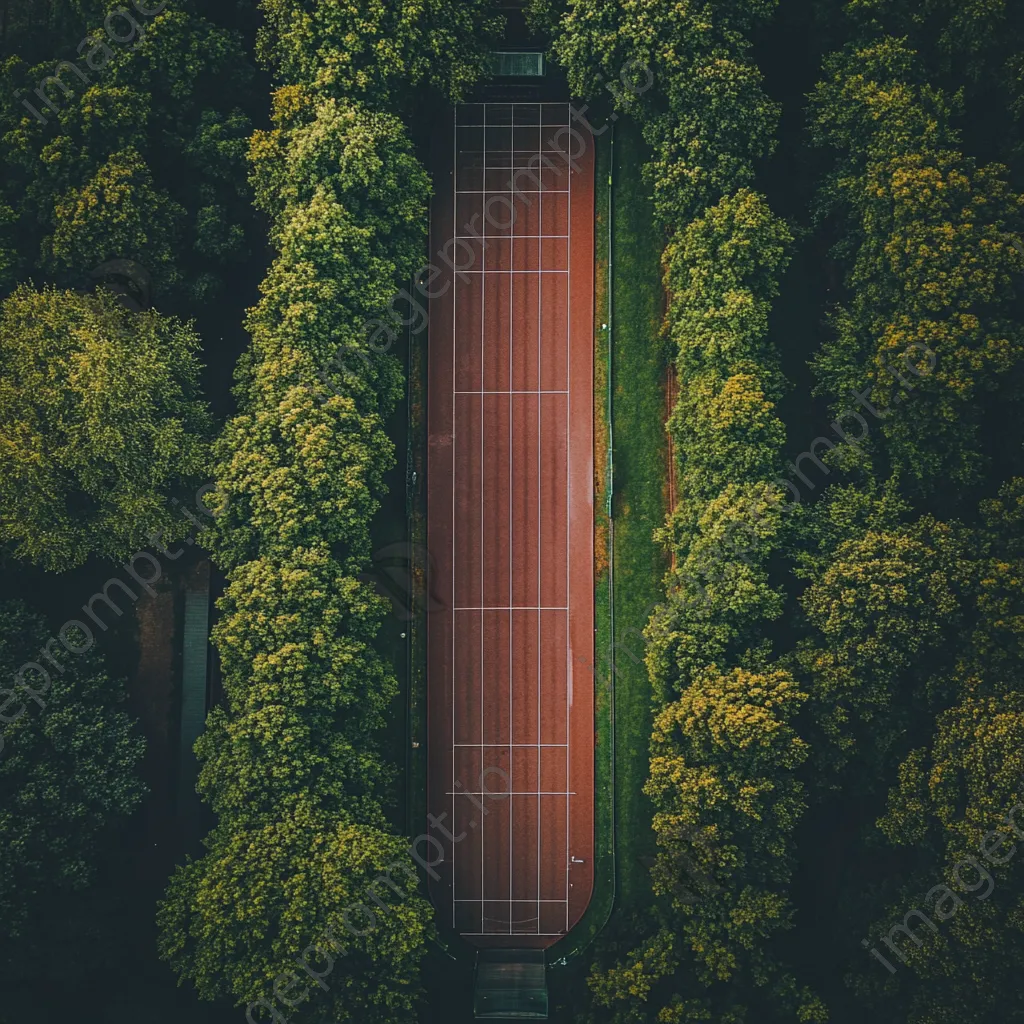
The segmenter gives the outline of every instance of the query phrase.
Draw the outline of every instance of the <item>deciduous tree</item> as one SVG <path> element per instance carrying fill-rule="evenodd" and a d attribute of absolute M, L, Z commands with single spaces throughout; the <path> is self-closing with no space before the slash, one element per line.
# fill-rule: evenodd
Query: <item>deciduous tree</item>
<path fill-rule="evenodd" d="M 419 892 L 419 880 L 405 840 L 317 806 L 316 798 L 246 824 L 223 824 L 205 840 L 209 853 L 177 870 L 159 911 L 161 953 L 182 977 L 191 980 L 203 998 L 231 997 L 242 1006 L 264 1000 L 273 1007 L 281 991 L 310 1022 L 415 1023 L 419 964 L 430 934 L 429 907 Z M 316 972 L 325 972 L 322 987 L 301 968 L 302 959 Z"/>
<path fill-rule="evenodd" d="M 93 555 L 121 559 L 150 544 L 154 531 L 161 531 L 165 541 L 182 537 L 191 527 L 167 502 L 176 494 L 192 494 L 208 467 L 208 437 L 212 423 L 198 389 L 197 338 L 190 325 L 154 312 L 131 313 L 108 291 L 90 295 L 21 286 L 0 306 L 0 539 L 18 556 L 55 571 L 77 566 Z"/>

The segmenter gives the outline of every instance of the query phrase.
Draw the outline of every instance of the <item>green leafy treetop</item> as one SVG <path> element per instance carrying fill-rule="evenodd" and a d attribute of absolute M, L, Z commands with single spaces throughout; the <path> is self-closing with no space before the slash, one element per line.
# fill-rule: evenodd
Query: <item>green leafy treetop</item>
<path fill-rule="evenodd" d="M 790 724 L 806 699 L 789 673 L 776 667 L 757 672 L 737 668 L 725 674 L 712 665 L 698 676 L 681 697 L 658 713 L 652 738 L 651 775 L 644 789 L 656 802 L 654 826 L 661 852 L 653 874 L 655 891 L 671 898 L 696 959 L 698 975 L 707 983 L 728 979 L 741 965 L 763 971 L 769 963 L 760 945 L 773 930 L 790 926 L 791 910 L 782 887 L 788 882 L 793 862 L 793 831 L 804 810 L 803 786 L 795 777 L 795 769 L 807 758 L 807 747 Z M 694 865 L 717 889 L 711 899 L 695 899 L 681 884 Z"/>
<path fill-rule="evenodd" d="M 806 591 L 801 602 L 816 635 L 801 646 L 798 658 L 812 680 L 809 686 L 817 720 L 828 741 L 815 746 L 818 754 L 836 766 L 856 756 L 858 778 L 865 783 L 877 779 L 915 714 L 942 698 L 952 655 L 950 644 L 964 628 L 975 577 L 970 540 L 961 529 L 926 516 L 914 523 L 860 533 L 842 541 L 829 562 Z"/>
<path fill-rule="evenodd" d="M 314 790 L 325 809 L 358 811 L 359 820 L 385 826 L 378 802 L 392 775 L 372 740 L 385 724 L 398 687 L 392 669 L 374 650 L 373 642 L 386 605 L 369 584 L 346 576 L 324 547 L 310 550 L 297 549 L 283 565 L 260 559 L 235 569 L 219 606 L 222 614 L 213 635 L 221 656 L 229 709 L 214 709 L 196 749 L 203 764 L 198 787 L 221 819 L 249 819 L 300 802 L 307 790 Z"/>
<path fill-rule="evenodd" d="M 214 639 L 223 658 L 227 706 L 216 711 L 198 745 L 201 793 L 220 818 L 203 856 L 175 873 L 159 913 L 161 954 L 207 998 L 230 997 L 242 1005 L 269 999 L 297 1008 L 309 1022 L 413 1023 L 431 915 L 407 840 L 392 833 L 384 808 L 395 773 L 382 754 L 380 737 L 398 686 L 390 665 L 373 646 L 386 606 L 359 577 L 371 557 L 370 528 L 395 451 L 384 425 L 403 389 L 400 365 L 390 348 L 402 315 L 391 300 L 424 258 L 429 184 L 397 112 L 434 85 L 456 98 L 485 64 L 485 36 L 497 23 L 490 2 L 340 3 L 323 0 L 264 0 L 261 50 L 282 85 L 275 92 L 272 129 L 254 134 L 250 154 L 257 203 L 271 218 L 270 239 L 278 252 L 247 322 L 254 340 L 237 373 L 239 410 L 216 445 L 217 519 L 208 536 L 229 581 Z M 310 980 L 293 992 L 287 977 L 305 955 L 332 966 L 323 987 Z"/>
<path fill-rule="evenodd" d="M 858 957 L 853 964 L 853 988 L 871 1005 L 882 1007 L 913 1024 L 982 1024 L 995 1018 L 1014 1019 L 1024 1006 L 1015 985 L 1024 951 L 1024 885 L 1020 874 L 1024 826 L 1024 697 L 1014 692 L 997 697 L 970 698 L 939 716 L 931 746 L 912 750 L 899 768 L 898 781 L 889 794 L 888 809 L 877 825 L 891 845 L 913 848 L 918 867 L 899 890 L 899 899 L 881 907 L 868 935 L 898 972 L 894 977 L 881 964 Z M 925 916 L 909 919 L 914 938 L 890 930 L 913 908 Z M 896 949 L 884 944 L 888 935 Z"/>
<path fill-rule="evenodd" d="M 55 572 L 75 567 L 94 555 L 120 559 L 149 544 L 152 532 L 163 531 L 165 541 L 183 536 L 189 526 L 166 502 L 172 495 L 194 489 L 207 469 L 210 417 L 199 393 L 198 341 L 190 325 L 154 312 L 130 312 L 110 292 L 91 295 L 21 286 L 0 306 L 0 541 L 18 556 Z"/>
<path fill-rule="evenodd" d="M 906 489 L 927 495 L 951 481 L 963 487 L 981 480 L 992 447 L 984 432 L 984 416 L 991 406 L 1006 405 L 1003 415 L 1014 419 L 1024 383 L 1024 332 L 1014 314 L 1018 298 L 1020 258 L 1010 242 L 1024 223 L 1024 198 L 1008 186 L 1006 169 L 998 164 L 983 166 L 963 154 L 953 122 L 960 105 L 924 81 L 921 60 L 901 40 L 884 38 L 862 47 L 851 47 L 825 60 L 825 75 L 812 96 L 812 135 L 818 143 L 837 150 L 836 166 L 821 194 L 821 210 L 836 210 L 848 220 L 846 235 L 836 252 L 852 261 L 847 278 L 850 297 L 833 315 L 834 334 L 814 360 L 822 392 L 831 396 L 839 408 L 850 406 L 852 392 L 867 394 L 882 420 L 886 456 Z"/>
<path fill-rule="evenodd" d="M 407 841 L 318 806 L 315 798 L 255 821 L 220 826 L 206 838 L 207 855 L 176 870 L 158 914 L 161 955 L 207 999 L 229 996 L 242 1005 L 268 997 L 275 988 L 296 1004 L 296 1014 L 311 1024 L 415 1024 L 419 965 L 429 933 L 430 907 L 419 893 L 419 878 L 407 854 Z M 304 958 L 317 973 L 332 965 L 321 986 L 307 974 L 296 970 L 296 958 Z M 267 1016 L 263 1010 L 255 1010 L 254 1020 Z"/>
<path fill-rule="evenodd" d="M 742 33 L 772 13 L 777 0 L 741 0 L 726 4 L 680 4 L 670 0 L 618 2 L 611 0 L 575 0 L 560 23 L 554 42 L 555 53 L 565 68 L 574 94 L 594 99 L 610 88 L 620 109 L 632 109 L 643 126 L 644 137 L 653 149 L 653 157 L 643 173 L 653 189 L 656 213 L 666 226 L 680 228 L 721 197 L 753 182 L 753 161 L 773 149 L 772 136 L 780 109 L 764 95 L 760 71 L 747 59 L 750 43 Z"/>
<path fill-rule="evenodd" d="M 380 107 L 397 107 L 416 88 L 427 84 L 458 101 L 486 68 L 485 39 L 495 36 L 503 21 L 488 0 L 372 0 L 362 3 L 327 0 L 262 0 L 261 6 L 266 22 L 258 44 L 262 58 L 275 67 L 286 82 L 301 82 L 304 87 Z"/>
<path fill-rule="evenodd" d="M 85 287 L 95 267 L 116 258 L 140 263 L 151 276 L 154 296 L 190 310 L 223 291 L 225 270 L 247 257 L 256 242 L 245 166 L 254 70 L 239 34 L 204 17 L 189 0 L 167 4 L 151 16 L 112 18 L 113 32 L 128 40 L 119 44 L 102 29 L 111 4 L 75 2 L 80 28 L 60 31 L 66 50 L 56 50 L 52 40 L 31 58 L 44 61 L 34 67 L 13 56 L 0 67 L 0 161 L 0 283 L 45 273 L 62 286 Z M 68 62 L 58 70 L 60 86 L 50 83 L 44 91 L 57 102 L 47 107 L 34 91 L 54 70 L 55 58 Z M 44 125 L 17 98 L 23 93 L 47 118 Z M 74 46 L 87 31 L 90 44 L 77 53 Z M 62 3 L 51 3 L 49 17 L 57 20 Z M 4 206 L 18 212 L 12 219 L 4 215 Z M 4 274 L 4 249 L 10 266 Z"/>
<path fill-rule="evenodd" d="M 57 198 L 54 207 L 56 226 L 48 245 L 47 266 L 59 274 L 90 268 L 107 259 L 126 256 L 139 263 L 165 287 L 177 285 L 180 274 L 175 261 L 180 249 L 181 224 L 187 212 L 165 193 L 155 189 L 149 168 L 135 149 L 128 149 L 112 154 L 89 181 Z"/>

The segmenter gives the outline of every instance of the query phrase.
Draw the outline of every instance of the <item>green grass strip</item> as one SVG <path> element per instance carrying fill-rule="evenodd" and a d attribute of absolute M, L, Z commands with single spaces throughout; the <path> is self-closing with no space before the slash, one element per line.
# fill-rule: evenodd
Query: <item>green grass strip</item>
<path fill-rule="evenodd" d="M 585 967 L 585 957 L 577 960 L 613 914 L 633 912 L 652 900 L 647 863 L 654 853 L 651 804 L 641 792 L 648 773 L 648 748 L 652 722 L 643 630 L 652 606 L 663 598 L 662 580 L 667 564 L 663 551 L 652 540 L 653 531 L 663 523 L 666 511 L 668 458 L 665 430 L 667 357 L 659 334 L 663 311 L 660 259 L 663 243 L 640 171 L 647 154 L 637 125 L 625 119 L 616 126 L 613 146 L 610 131 L 597 136 L 596 186 L 595 461 L 598 475 L 595 508 L 597 544 L 596 591 L 597 717 L 595 887 L 593 899 L 581 923 L 550 951 L 558 963 Z M 609 330 L 611 335 L 612 430 L 608 430 Z M 611 310 L 608 301 L 608 217 L 612 218 L 611 257 Z M 607 518 L 608 465 L 613 465 L 612 522 Z M 613 720 L 615 761 L 611 761 Z"/>

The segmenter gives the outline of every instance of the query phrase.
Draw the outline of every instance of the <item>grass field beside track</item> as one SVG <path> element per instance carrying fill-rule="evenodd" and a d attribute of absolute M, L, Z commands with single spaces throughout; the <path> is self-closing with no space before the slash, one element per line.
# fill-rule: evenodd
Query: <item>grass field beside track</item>
<path fill-rule="evenodd" d="M 614 645 L 616 752 L 617 905 L 631 908 L 650 899 L 649 871 L 641 860 L 653 855 L 652 806 L 641 790 L 648 776 L 648 746 L 651 729 L 650 685 L 644 661 L 645 648 L 642 633 L 653 605 L 663 598 L 662 578 L 668 565 L 662 549 L 653 542 L 652 532 L 663 524 L 666 512 L 667 442 L 664 428 L 667 357 L 660 335 L 663 308 L 660 260 L 663 242 L 640 170 L 647 156 L 638 125 L 624 118 L 616 125 L 614 141 L 612 259 L 613 490 L 615 630 Z M 611 648 L 606 635 L 601 646 L 607 651 Z"/>

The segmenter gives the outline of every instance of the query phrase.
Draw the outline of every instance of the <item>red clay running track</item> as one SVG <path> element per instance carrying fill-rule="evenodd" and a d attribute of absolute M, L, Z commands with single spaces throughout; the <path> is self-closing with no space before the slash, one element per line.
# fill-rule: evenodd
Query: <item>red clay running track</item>
<path fill-rule="evenodd" d="M 547 947 L 577 923 L 589 901 L 593 884 L 594 818 L 593 331 L 593 141 L 568 133 L 568 104 L 488 104 L 460 105 L 443 141 L 438 191 L 433 205 L 431 253 L 449 252 L 457 270 L 432 281 L 430 320 L 428 406 L 428 532 L 434 601 L 428 619 L 428 806 L 433 819 L 428 833 L 444 846 L 444 862 L 436 865 L 430 894 L 442 922 L 477 946 Z M 551 147 L 572 153 L 574 169 L 560 156 L 538 161 Z M 533 160 L 534 174 L 515 175 L 519 194 L 512 193 L 513 173 Z"/>

